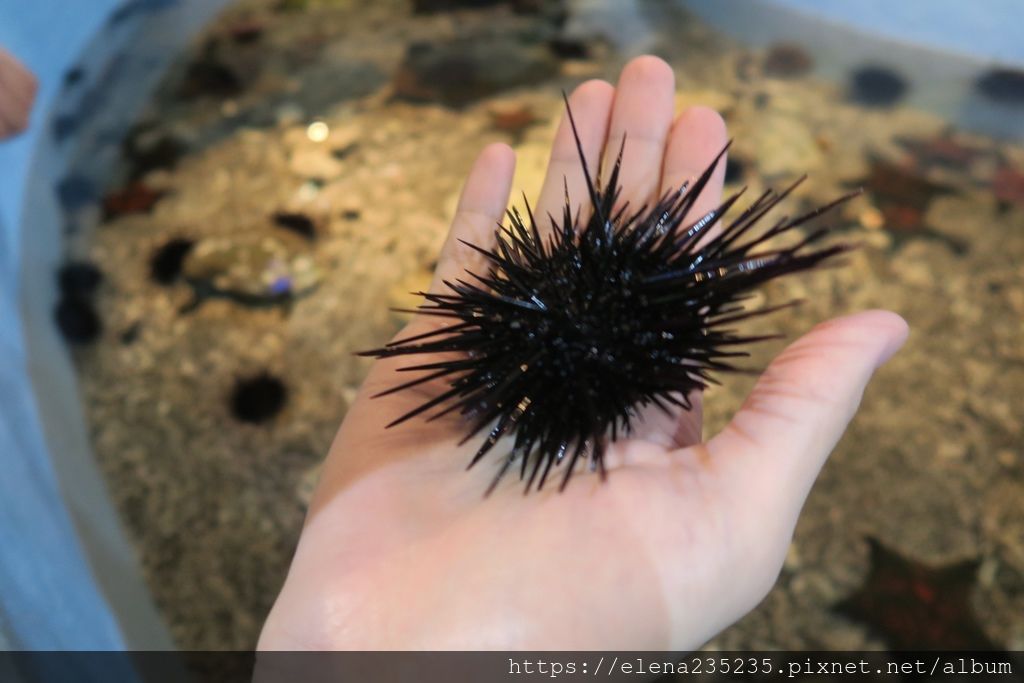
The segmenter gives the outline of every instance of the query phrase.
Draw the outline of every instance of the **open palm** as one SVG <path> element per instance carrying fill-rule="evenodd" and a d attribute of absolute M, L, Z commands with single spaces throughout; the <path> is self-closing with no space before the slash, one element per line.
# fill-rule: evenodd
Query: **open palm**
<path fill-rule="evenodd" d="M 476 443 L 459 444 L 466 427 L 457 417 L 430 422 L 415 420 L 390 430 L 385 425 L 423 401 L 437 386 L 370 399 L 397 382 L 396 368 L 426 361 L 397 357 L 376 362 L 341 427 L 325 463 L 289 575 L 261 636 L 260 649 L 693 649 L 755 606 L 773 585 L 809 487 L 855 411 L 870 374 L 903 343 L 906 324 L 895 314 L 875 310 L 824 323 L 793 344 L 773 362 L 729 427 L 709 441 L 702 441 L 699 395 L 693 410 L 669 417 L 657 411 L 643 415 L 632 436 L 608 445 L 608 480 L 580 470 L 562 493 L 555 485 L 525 496 L 516 477 L 509 477 L 486 499 L 481 497 L 502 458 L 494 455 L 466 473 Z M 570 97 L 585 155 L 592 167 L 617 152 L 623 134 L 629 133 L 623 163 L 623 199 L 636 206 L 700 173 L 725 144 L 725 125 L 715 111 L 693 106 L 673 120 L 674 73 L 662 60 L 643 56 L 626 65 L 616 87 L 598 80 L 582 84 Z M 434 291 L 466 270 L 483 272 L 482 257 L 459 240 L 488 247 L 508 201 L 515 156 L 506 145 L 485 148 L 471 171 L 434 278 Z M 536 214 L 559 213 L 567 183 L 570 198 L 585 198 L 584 180 L 568 121 L 561 121 Z M 723 171 L 720 167 L 693 211 L 697 216 L 719 203 Z M 424 315 L 413 320 L 398 338 L 430 331 L 432 323 Z"/>

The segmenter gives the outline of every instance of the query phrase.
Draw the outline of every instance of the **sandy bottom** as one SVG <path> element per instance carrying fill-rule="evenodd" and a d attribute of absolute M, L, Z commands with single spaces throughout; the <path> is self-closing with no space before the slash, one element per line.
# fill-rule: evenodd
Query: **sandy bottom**
<path fill-rule="evenodd" d="M 149 138 L 178 140 L 185 154 L 137 174 L 146 188 L 167 193 L 147 211 L 117 211 L 76 246 L 106 274 L 97 302 L 106 330 L 98 342 L 75 353 L 96 452 L 158 604 L 181 648 L 251 648 L 284 576 L 322 458 L 368 366 L 352 352 L 381 344 L 403 323 L 388 307 L 415 303 L 407 292 L 425 286 L 462 179 L 477 151 L 492 140 L 512 143 L 520 156 L 515 188 L 535 197 L 561 106 L 560 91 L 590 76 L 615 77 L 623 55 L 595 40 L 587 57 L 557 58 L 550 78 L 526 85 L 506 85 L 456 106 L 402 99 L 412 74 L 397 78 L 409 43 L 440 41 L 499 22 L 537 33 L 547 20 L 498 8 L 457 14 L 414 15 L 401 3 L 289 2 L 244 1 L 212 25 L 167 78 L 141 128 Z M 791 339 L 828 317 L 872 307 L 891 308 L 908 318 L 911 341 L 869 387 L 861 410 L 810 496 L 778 585 L 759 608 L 713 642 L 720 648 L 859 648 L 885 645 L 876 633 L 831 608 L 863 583 L 868 570 L 868 536 L 928 566 L 976 560 L 969 598 L 987 637 L 1009 648 L 1024 649 L 1024 430 L 1019 419 L 1024 385 L 1024 277 L 1024 207 L 1021 196 L 993 189 L 1024 162 L 1021 148 L 956 131 L 930 115 L 899 106 L 867 107 L 846 101 L 842 87 L 805 76 L 765 76 L 793 66 L 720 39 L 686 17 L 672 14 L 654 46 L 677 70 L 680 104 L 709 104 L 724 112 L 735 140 L 733 185 L 748 184 L 752 195 L 806 172 L 812 176 L 787 206 L 790 213 L 862 184 L 869 190 L 833 219 L 845 238 L 862 243 L 843 266 L 779 282 L 762 292 L 765 304 L 803 297 L 805 304 L 749 327 L 783 332 Z M 230 293 L 260 275 L 231 271 L 217 282 L 229 295 L 201 297 L 182 280 L 164 286 L 150 277 L 153 252 L 172 238 L 247 244 L 267 238 L 315 264 L 320 281 L 314 291 L 287 304 L 255 305 Z M 282 380 L 288 393 L 281 413 L 254 425 L 233 418 L 230 399 L 236 380 L 266 372 Z M 752 384 L 740 375 L 707 393 L 707 431 L 721 428 Z M 282 210 L 310 218 L 316 237 L 293 239 L 270 218 Z M 758 347 L 753 362 L 762 366 L 783 344 Z M 315 120 L 326 124 L 326 140 L 311 141 L 307 126 Z M 210 73 L 211 57 L 240 81 Z"/>

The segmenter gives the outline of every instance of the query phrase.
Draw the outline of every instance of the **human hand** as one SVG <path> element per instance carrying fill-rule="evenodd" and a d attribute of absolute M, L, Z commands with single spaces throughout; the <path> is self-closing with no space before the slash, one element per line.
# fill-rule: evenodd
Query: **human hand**
<path fill-rule="evenodd" d="M 430 422 L 414 420 L 389 430 L 387 423 L 415 407 L 440 386 L 370 399 L 397 382 L 396 368 L 426 362 L 425 358 L 396 357 L 375 362 L 330 449 L 287 580 L 262 632 L 260 649 L 665 649 L 693 650 L 754 607 L 774 585 L 809 487 L 853 415 L 871 373 L 900 347 L 908 332 L 902 318 L 878 310 L 822 323 L 775 358 L 729 426 L 711 440 L 702 441 L 699 396 L 691 411 L 670 416 L 644 411 L 631 437 L 608 444 L 608 478 L 580 470 L 562 493 L 553 485 L 524 497 L 520 482 L 510 476 L 486 499 L 481 498 L 502 458 L 490 456 L 466 473 L 476 441 L 459 446 L 465 427 L 457 417 Z M 657 58 L 640 57 L 626 66 L 616 87 L 598 80 L 582 84 L 569 98 L 589 165 L 616 155 L 624 131 L 628 133 L 622 170 L 623 198 L 636 205 L 699 174 L 727 142 L 723 120 L 712 110 L 692 106 L 673 121 L 674 78 L 670 67 Z M 514 152 L 503 144 L 486 147 L 471 170 L 432 284 L 433 292 L 466 270 L 485 270 L 481 256 L 458 241 L 488 246 L 506 207 L 514 168 Z M 575 202 L 587 195 L 570 127 L 563 115 L 535 215 L 558 214 L 563 200 L 563 177 Z M 691 215 L 700 216 L 720 201 L 724 165 L 720 165 Z M 430 330 L 435 323 L 420 315 L 399 334 L 400 339 Z"/>
<path fill-rule="evenodd" d="M 23 131 L 28 125 L 30 114 L 37 90 L 37 82 L 34 76 L 10 53 L 0 47 L 0 141 Z"/>

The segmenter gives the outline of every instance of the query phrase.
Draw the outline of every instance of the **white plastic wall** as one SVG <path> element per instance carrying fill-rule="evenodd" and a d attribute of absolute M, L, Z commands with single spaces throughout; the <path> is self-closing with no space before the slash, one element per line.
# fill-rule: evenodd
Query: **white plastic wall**
<path fill-rule="evenodd" d="M 29 131 L 0 145 L 0 477 L 0 647 L 23 649 L 168 649 L 173 645 L 155 610 L 91 454 L 71 361 L 51 319 L 56 293 L 54 274 L 62 259 L 63 234 L 68 218 L 67 196 L 62 205 L 57 188 L 75 161 L 84 159 L 93 178 L 103 178 L 117 154 L 109 139 L 125 131 L 166 65 L 223 4 L 225 0 L 0 0 L 0 43 L 28 66 L 39 79 L 40 88 Z M 65 84 L 65 75 L 74 67 L 84 75 L 73 85 Z"/>

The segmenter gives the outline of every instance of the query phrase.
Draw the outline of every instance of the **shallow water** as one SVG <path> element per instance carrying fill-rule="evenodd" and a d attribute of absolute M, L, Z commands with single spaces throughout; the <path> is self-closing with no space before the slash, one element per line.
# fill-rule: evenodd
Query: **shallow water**
<path fill-rule="evenodd" d="M 535 197 L 561 107 L 561 91 L 589 77 L 613 78 L 629 53 L 641 49 L 665 56 L 677 71 L 678 105 L 708 104 L 723 112 L 734 140 L 728 185 L 748 185 L 750 196 L 806 173 L 811 175 L 786 206 L 790 214 L 861 185 L 867 192 L 832 219 L 842 238 L 861 243 L 842 266 L 772 284 L 759 302 L 806 301 L 750 328 L 782 332 L 790 339 L 827 317 L 872 307 L 896 309 L 911 323 L 912 339 L 868 388 L 862 408 L 810 496 L 779 582 L 761 607 L 714 641 L 721 648 L 938 647 L 981 637 L 1008 649 L 1024 649 L 1024 466 L 1020 395 L 1024 394 L 1024 274 L 1024 148 L 957 129 L 935 115 L 903 106 L 908 76 L 869 64 L 840 83 L 814 77 L 815 56 L 795 44 L 757 51 L 732 42 L 667 3 L 643 4 L 658 31 L 599 38 L 585 16 L 561 16 L 559 2 L 522 2 L 470 11 L 417 14 L 398 1 L 242 0 L 214 22 L 177 63 L 126 144 L 122 167 L 111 181 L 102 225 L 72 239 L 71 254 L 94 262 L 105 275 L 94 301 L 103 327 L 98 339 L 75 350 L 94 447 L 152 589 L 180 647 L 191 649 L 250 648 L 284 576 L 320 462 L 367 366 L 352 351 L 376 347 L 404 322 L 387 308 L 416 304 L 409 292 L 425 286 L 464 175 L 477 151 L 492 140 L 512 143 L 520 158 L 514 189 Z M 929 612 L 912 588 L 922 586 L 959 606 L 948 629 L 880 629 L 892 604 L 927 621 Z M 707 433 L 723 426 L 753 382 L 739 375 L 707 393 Z M 762 367 L 781 346 L 757 348 L 753 364 Z M 926 572 L 926 568 L 973 562 L 960 572 Z M 861 618 L 838 606 L 856 594 Z M 870 561 L 871 538 L 904 559 L 878 551 Z"/>

